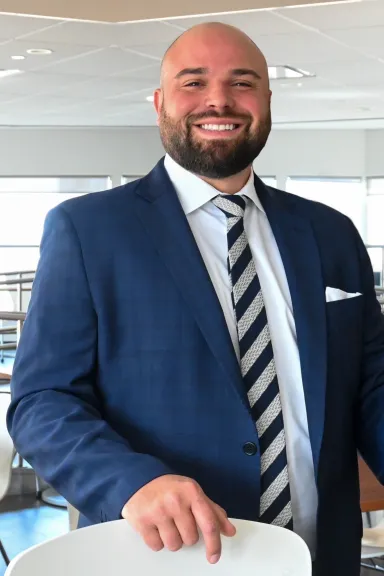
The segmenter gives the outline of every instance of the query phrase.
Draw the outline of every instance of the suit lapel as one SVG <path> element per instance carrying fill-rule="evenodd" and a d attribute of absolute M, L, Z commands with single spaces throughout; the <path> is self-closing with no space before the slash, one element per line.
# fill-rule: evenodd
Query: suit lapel
<path fill-rule="evenodd" d="M 265 210 L 279 248 L 287 277 L 291 295 L 297 335 L 311 444 L 316 476 L 317 472 L 324 427 L 327 355 L 326 344 L 326 312 L 325 295 L 319 251 L 310 221 L 299 216 L 290 209 L 294 199 L 287 196 L 279 196 L 267 187 L 256 177 L 256 190 Z"/>
<path fill-rule="evenodd" d="M 194 316 L 197 323 L 213 354 L 221 366 L 224 372 L 249 412 L 249 407 L 239 365 L 219 301 L 176 193 L 161 160 L 153 171 L 141 181 L 136 191 L 137 196 L 136 207 L 137 214 L 153 243 L 154 247 L 160 255 Z"/>

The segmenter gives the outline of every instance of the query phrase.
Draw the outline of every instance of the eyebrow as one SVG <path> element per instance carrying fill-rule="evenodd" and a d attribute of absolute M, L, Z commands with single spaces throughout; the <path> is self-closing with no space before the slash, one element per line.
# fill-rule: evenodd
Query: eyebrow
<path fill-rule="evenodd" d="M 175 77 L 176 80 L 184 76 L 189 75 L 205 75 L 209 72 L 208 68 L 198 67 L 200 68 L 186 68 L 181 70 Z M 248 75 L 260 80 L 261 76 L 253 69 L 241 68 L 237 68 L 239 69 L 234 69 L 230 71 L 231 76 L 244 76 Z"/>

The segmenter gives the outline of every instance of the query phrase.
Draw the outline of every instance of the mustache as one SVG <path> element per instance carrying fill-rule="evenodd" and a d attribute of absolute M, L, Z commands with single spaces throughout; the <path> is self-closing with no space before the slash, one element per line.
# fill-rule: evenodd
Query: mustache
<path fill-rule="evenodd" d="M 216 111 L 208 111 L 203 113 L 189 116 L 187 120 L 187 125 L 189 126 L 207 118 L 227 118 L 229 117 L 235 121 L 237 119 L 242 121 L 251 122 L 252 118 L 248 115 L 243 114 L 239 114 L 229 111 L 225 114 L 221 114 Z"/>

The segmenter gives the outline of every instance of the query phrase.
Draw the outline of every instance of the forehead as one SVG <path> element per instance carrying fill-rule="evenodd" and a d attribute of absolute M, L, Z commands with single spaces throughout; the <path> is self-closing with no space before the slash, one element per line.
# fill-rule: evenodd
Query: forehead
<path fill-rule="evenodd" d="M 174 75 L 184 68 L 208 68 L 210 73 L 223 72 L 238 68 L 252 68 L 259 72 L 262 72 L 262 60 L 256 48 L 252 44 L 237 38 L 225 37 L 219 37 L 215 36 L 209 37 L 207 36 L 200 38 L 187 37 L 182 39 L 177 43 L 167 59 L 166 64 L 167 71 Z"/>

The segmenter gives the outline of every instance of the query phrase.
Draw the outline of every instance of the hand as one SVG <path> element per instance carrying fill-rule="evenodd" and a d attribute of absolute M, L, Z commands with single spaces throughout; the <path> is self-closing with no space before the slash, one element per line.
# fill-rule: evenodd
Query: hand
<path fill-rule="evenodd" d="M 122 510 L 122 515 L 142 537 L 147 545 L 154 551 L 159 551 L 165 547 L 171 551 L 178 551 L 184 545 L 191 546 L 197 543 L 199 539 L 198 528 L 200 528 L 205 542 L 207 559 L 212 564 L 218 563 L 221 555 L 221 534 L 232 538 L 236 533 L 236 529 L 228 519 L 226 512 L 207 497 L 200 486 L 193 480 L 186 477 L 174 475 L 165 475 L 152 481 L 143 487 L 131 497 Z"/>

